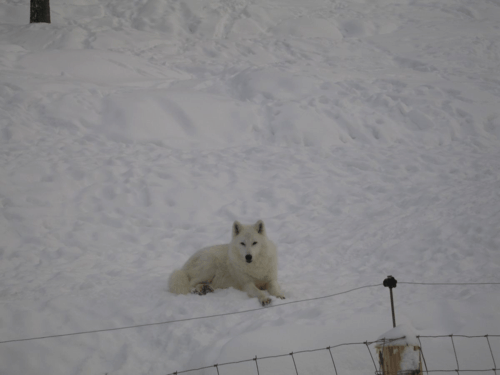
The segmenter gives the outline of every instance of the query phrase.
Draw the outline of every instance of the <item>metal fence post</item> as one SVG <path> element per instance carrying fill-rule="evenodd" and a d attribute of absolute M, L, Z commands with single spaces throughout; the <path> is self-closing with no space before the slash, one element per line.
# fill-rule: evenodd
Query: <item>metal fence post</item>
<path fill-rule="evenodd" d="M 392 289 L 396 287 L 397 283 L 397 281 L 394 277 L 389 275 L 383 282 L 384 287 L 389 287 L 390 291 L 391 307 L 392 313 L 393 327 L 396 327 L 396 323 L 394 305 L 393 294 Z"/>

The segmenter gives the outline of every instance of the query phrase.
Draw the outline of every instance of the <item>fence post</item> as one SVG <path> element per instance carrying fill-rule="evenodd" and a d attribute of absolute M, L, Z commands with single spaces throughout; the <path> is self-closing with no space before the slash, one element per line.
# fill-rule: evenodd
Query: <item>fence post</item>
<path fill-rule="evenodd" d="M 379 360 L 380 368 L 380 374 L 387 375 L 398 375 L 402 374 L 409 375 L 422 375 L 422 371 L 421 354 L 418 340 L 412 329 L 404 324 L 392 329 L 379 337 L 378 341 L 383 341 L 375 346 Z"/>
<path fill-rule="evenodd" d="M 389 287 L 390 291 L 391 307 L 392 313 L 393 327 L 396 327 L 396 323 L 394 305 L 392 289 L 396 287 L 397 285 L 397 281 L 394 277 L 389 275 L 383 282 L 384 287 Z"/>

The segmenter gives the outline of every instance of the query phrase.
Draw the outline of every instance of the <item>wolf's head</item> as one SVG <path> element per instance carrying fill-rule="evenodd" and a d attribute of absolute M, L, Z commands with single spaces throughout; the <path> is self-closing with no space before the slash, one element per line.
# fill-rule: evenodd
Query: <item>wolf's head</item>
<path fill-rule="evenodd" d="M 266 236 L 265 227 L 263 221 L 259 220 L 253 225 L 243 225 L 237 221 L 233 222 L 232 235 L 232 245 L 234 249 L 237 249 L 242 259 L 248 263 L 252 263 L 259 254 L 266 240 Z"/>

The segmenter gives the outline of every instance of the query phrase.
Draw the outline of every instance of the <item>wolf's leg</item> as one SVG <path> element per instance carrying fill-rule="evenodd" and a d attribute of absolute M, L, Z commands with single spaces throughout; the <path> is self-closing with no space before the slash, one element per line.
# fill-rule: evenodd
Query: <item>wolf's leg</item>
<path fill-rule="evenodd" d="M 281 289 L 277 281 L 275 279 L 268 284 L 268 293 L 281 299 L 285 299 L 285 296 L 282 294 Z"/>
<path fill-rule="evenodd" d="M 271 299 L 263 292 L 256 287 L 254 283 L 248 283 L 243 286 L 243 290 L 246 291 L 249 296 L 258 298 L 258 299 L 262 306 L 265 306 L 271 303 Z"/>

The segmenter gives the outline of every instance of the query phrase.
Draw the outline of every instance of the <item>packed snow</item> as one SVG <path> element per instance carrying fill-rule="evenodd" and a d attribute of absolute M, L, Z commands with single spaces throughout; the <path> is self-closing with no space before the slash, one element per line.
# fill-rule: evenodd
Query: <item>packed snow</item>
<path fill-rule="evenodd" d="M 0 375 L 164 374 L 215 364 L 363 341 L 372 341 L 393 327 L 388 290 L 381 285 L 388 274 L 400 281 L 394 291 L 397 323 L 411 326 L 416 335 L 500 335 L 500 285 L 413 285 L 400 282 L 500 282 L 500 1 L 490 0 L 50 0 L 52 24 L 29 24 L 29 1 L 3 0 L 0 4 L 0 342 L 21 339 L 114 328 L 250 310 L 246 313 L 122 330 L 0 344 Z M 167 277 L 201 247 L 229 242 L 234 219 L 246 224 L 264 220 L 268 234 L 278 247 L 279 280 L 287 300 L 273 300 L 270 308 L 260 308 L 258 301 L 235 289 L 219 290 L 206 296 L 170 294 L 167 290 Z M 494 365 L 485 339 L 455 338 L 461 369 L 491 369 Z M 361 345 L 331 349 L 340 375 L 374 373 L 368 350 Z M 450 337 L 421 341 L 429 369 L 456 369 Z M 327 350 L 296 355 L 299 374 L 333 373 Z M 295 373 L 290 357 L 259 361 L 260 374 Z M 254 362 L 219 368 L 221 373 L 256 374 Z M 376 284 L 380 285 L 329 298 L 286 304 Z M 500 337 L 490 337 L 492 351 L 500 363 Z M 216 374 L 214 368 L 192 374 Z"/>
<path fill-rule="evenodd" d="M 415 332 L 414 328 L 407 324 L 401 324 L 389 330 L 383 334 L 378 337 L 377 341 L 381 341 L 383 342 L 376 345 L 381 346 L 420 346 L 420 344 L 417 337 L 417 333 Z"/>

